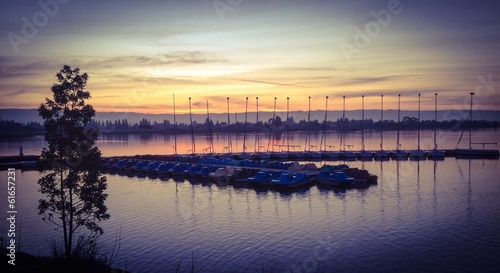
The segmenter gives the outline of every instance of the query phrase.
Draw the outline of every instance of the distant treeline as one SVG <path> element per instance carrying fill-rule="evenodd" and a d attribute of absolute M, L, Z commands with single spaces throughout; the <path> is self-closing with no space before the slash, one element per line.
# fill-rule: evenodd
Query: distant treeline
<path fill-rule="evenodd" d="M 0 137 L 26 136 L 37 135 L 44 134 L 45 130 L 44 131 L 43 125 L 37 122 L 29 122 L 25 124 L 19 123 L 12 120 L 4 120 L 0 119 Z"/>
<path fill-rule="evenodd" d="M 470 121 L 452 120 L 442 121 L 424 120 L 419 123 L 417 118 L 404 116 L 398 126 L 398 122 L 393 120 L 373 121 L 372 119 L 360 120 L 338 119 L 335 121 L 320 121 L 316 119 L 309 122 L 306 120 L 301 120 L 296 122 L 292 116 L 287 120 L 283 120 L 279 115 L 274 118 L 256 123 L 233 122 L 228 126 L 227 122 L 215 122 L 207 120 L 203 123 L 193 122 L 192 127 L 191 124 L 179 123 L 175 125 L 170 120 L 165 120 L 162 122 L 151 121 L 144 119 L 137 123 L 129 123 L 126 119 L 111 121 L 93 121 L 88 124 L 90 128 L 98 129 L 102 133 L 106 134 L 151 133 L 169 134 L 180 133 L 178 134 L 194 132 L 199 133 L 214 133 L 237 132 L 242 133 L 269 132 L 271 131 L 278 134 L 288 131 L 292 132 L 297 131 L 320 131 L 324 130 L 351 131 L 370 130 L 397 130 L 399 125 L 399 130 L 416 130 L 420 127 L 422 130 L 438 128 L 438 129 L 455 130 L 469 129 L 471 125 L 473 129 L 499 128 L 500 122 L 480 120 L 469 122 Z M 26 124 L 17 123 L 12 120 L 0 120 L 0 136 L 5 137 L 11 136 L 38 135 L 44 133 L 43 125 L 36 122 L 30 122 Z"/>

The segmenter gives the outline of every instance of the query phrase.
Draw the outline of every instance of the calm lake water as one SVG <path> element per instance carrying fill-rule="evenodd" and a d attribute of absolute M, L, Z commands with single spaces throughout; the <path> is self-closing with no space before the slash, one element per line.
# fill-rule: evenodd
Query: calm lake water
<path fill-rule="evenodd" d="M 175 139 L 173 135 L 140 134 L 108 135 L 99 135 L 97 143 L 104 156 L 115 156 L 145 154 L 173 154 Z M 231 147 L 231 152 L 243 151 L 243 143 L 247 148 L 246 152 L 255 152 L 258 148 L 262 151 L 270 150 L 279 151 L 281 145 L 289 145 L 291 150 L 302 151 L 307 145 L 305 141 L 308 136 L 306 132 L 289 133 L 288 139 L 285 133 L 279 138 L 274 138 L 270 141 L 269 134 L 250 135 L 232 134 L 229 143 L 227 134 L 216 134 L 212 136 L 215 153 L 228 152 L 227 147 Z M 46 143 L 42 136 L 23 138 L 0 139 L 0 155 L 19 155 L 19 147 L 23 145 L 23 151 L 25 155 L 39 154 Z M 336 132 L 328 132 L 323 140 L 321 132 L 311 132 L 310 139 L 311 150 L 318 150 L 320 146 L 328 145 L 327 150 L 338 150 L 344 147 L 340 147 L 340 139 L 341 135 Z M 438 131 L 436 141 L 439 149 L 455 149 L 462 131 Z M 482 130 L 473 132 L 473 143 L 490 142 L 496 142 L 500 140 L 500 130 Z M 401 131 L 400 136 L 401 149 L 416 149 L 418 145 L 418 131 Z M 362 134 L 358 132 L 349 132 L 344 135 L 345 150 L 362 150 Z M 381 133 L 377 131 L 368 131 L 364 133 L 366 150 L 379 150 L 381 145 Z M 177 135 L 177 153 L 182 154 L 192 153 L 192 135 Z M 385 131 L 383 137 L 383 149 L 392 150 L 396 149 L 397 137 L 397 131 Z M 420 142 L 421 149 L 434 149 L 434 131 L 421 131 Z M 210 137 L 206 135 L 195 135 L 195 148 L 197 153 L 203 153 L 205 149 L 210 148 Z M 468 132 L 466 132 L 460 146 L 463 148 L 468 147 Z M 495 145 L 487 145 L 486 148 L 495 148 Z M 474 147 L 481 148 L 480 144 Z"/>
<path fill-rule="evenodd" d="M 364 168 L 379 176 L 379 183 L 364 189 L 328 190 L 314 186 L 299 192 L 258 191 L 251 189 L 220 185 L 167 179 L 130 177 L 108 173 L 108 196 L 107 205 L 112 218 L 101 224 L 105 231 L 103 242 L 111 249 L 116 231 L 121 229 L 121 248 L 114 266 L 136 272 L 174 272 L 180 262 L 180 272 L 190 272 L 192 252 L 197 256 L 194 272 L 442 272 L 500 272 L 500 212 L 499 160 L 472 160 L 447 158 L 441 161 L 391 161 L 347 162 L 351 167 Z M 42 221 L 36 210 L 38 199 L 42 197 L 37 191 L 38 171 L 17 171 L 17 204 L 22 250 L 34 254 L 48 254 L 47 241 L 58 235 L 53 226 Z M 129 136 L 122 142 L 110 139 L 101 141 L 100 146 L 105 155 L 160 153 L 159 146 L 165 146 L 163 135 L 145 139 L 138 136 Z M 1 187 L 0 218 L 6 219 L 6 187 Z M 459 137 L 447 135 L 440 148 L 454 148 Z M 497 131 L 486 131 L 478 133 L 493 140 L 500 139 Z M 374 150 L 379 144 L 378 135 L 374 134 L 366 140 Z M 30 139 L 21 142 L 24 147 L 36 147 L 39 140 Z M 415 139 L 407 136 L 402 148 L 411 149 Z M 191 148 L 190 137 L 186 136 L 178 145 Z M 2 219 L 0 225 L 4 235 L 8 223 Z M 7 176 L 4 170 L 0 175 L 3 186 Z M 388 149 L 394 146 L 388 132 Z M 338 162 L 317 162 L 317 164 L 339 164 Z M 360 140 L 353 135 L 352 142 Z M 6 151 L 4 142 L 1 154 Z"/>

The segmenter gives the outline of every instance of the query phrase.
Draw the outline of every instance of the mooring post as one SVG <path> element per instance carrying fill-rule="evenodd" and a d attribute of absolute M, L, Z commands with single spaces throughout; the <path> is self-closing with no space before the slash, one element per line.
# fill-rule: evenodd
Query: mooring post
<path fill-rule="evenodd" d="M 22 158 L 23 154 L 23 146 L 20 146 L 20 149 L 19 156 L 21 156 Z"/>

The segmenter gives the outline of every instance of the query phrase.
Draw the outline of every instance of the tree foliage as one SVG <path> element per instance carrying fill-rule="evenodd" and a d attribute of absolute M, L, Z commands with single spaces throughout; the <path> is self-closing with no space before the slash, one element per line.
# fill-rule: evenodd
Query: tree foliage
<path fill-rule="evenodd" d="M 56 75 L 57 83 L 52 86 L 53 99 L 46 98 L 45 103 L 42 103 L 38 109 L 39 115 L 44 119 L 45 137 L 49 147 L 43 148 L 40 159 L 39 170 L 43 176 L 38 182 L 40 187 L 39 191 L 46 196 L 46 200 L 40 198 L 38 208 L 40 215 L 44 215 L 43 220 L 54 224 L 63 230 L 65 257 L 70 258 L 73 245 L 73 239 L 78 229 L 85 226 L 93 235 L 102 234 L 103 230 L 98 223 L 109 218 L 105 204 L 107 196 L 104 192 L 107 187 L 106 178 L 100 174 L 99 165 L 101 154 L 100 150 L 94 146 L 98 132 L 92 129 L 86 129 L 86 125 L 90 122 L 95 115 L 95 111 L 92 106 L 84 102 L 92 97 L 86 89 L 88 78 L 86 73 L 81 74 L 78 68 L 73 69 L 65 65 Z"/>

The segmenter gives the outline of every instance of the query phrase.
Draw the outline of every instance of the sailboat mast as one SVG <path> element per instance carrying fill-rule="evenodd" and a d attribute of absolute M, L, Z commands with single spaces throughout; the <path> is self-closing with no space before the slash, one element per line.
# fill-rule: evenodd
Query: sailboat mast
<path fill-rule="evenodd" d="M 246 152 L 246 139 L 247 123 L 248 107 L 248 97 L 246 97 L 245 112 L 244 128 L 243 145 L 243 152 Z"/>
<path fill-rule="evenodd" d="M 364 95 L 362 95 L 362 151 L 366 150 L 365 149 L 364 140 L 364 124 L 365 120 L 364 115 Z"/>
<path fill-rule="evenodd" d="M 260 152 L 259 134 L 260 132 L 258 125 L 259 127 L 259 108 L 258 97 L 256 97 L 256 127 L 257 129 L 255 142 L 255 146 L 254 148 L 255 152 Z"/>
<path fill-rule="evenodd" d="M 325 114 L 323 124 L 322 139 L 321 137 L 320 151 L 324 146 L 324 150 L 326 150 L 326 145 L 327 147 L 326 140 L 326 128 L 327 120 L 328 106 L 328 102 L 329 96 L 326 96 L 325 109 Z M 324 145 L 323 147 L 323 143 L 324 141 Z"/>
<path fill-rule="evenodd" d="M 191 97 L 189 97 L 189 106 L 190 120 L 191 130 L 192 144 L 192 148 L 191 150 L 194 155 L 196 153 L 196 149 L 194 135 L 194 131 L 192 118 L 191 103 Z"/>
<path fill-rule="evenodd" d="M 397 132 L 397 146 L 396 150 L 399 150 L 400 146 L 400 98 L 401 94 L 398 94 L 398 115 Z"/>
<path fill-rule="evenodd" d="M 276 115 L 276 102 L 277 98 L 275 96 L 274 98 L 274 104 L 273 113 L 273 117 L 271 121 L 270 127 L 270 131 L 268 143 L 267 150 L 269 153 L 269 149 L 271 142 L 273 133 L 274 123 Z M 274 144 L 271 148 L 274 153 Z"/>
<path fill-rule="evenodd" d="M 290 149 L 289 140 L 289 97 L 287 97 L 287 117 L 286 121 L 287 131 L 287 151 L 289 154 L 289 147 Z"/>
<path fill-rule="evenodd" d="M 345 96 L 343 96 L 343 106 L 342 123 L 342 127 L 341 142 L 341 146 L 345 152 L 345 142 L 344 138 L 345 124 Z"/>
<path fill-rule="evenodd" d="M 309 96 L 308 99 L 309 100 L 308 105 L 309 105 L 308 112 L 308 132 L 306 137 L 305 146 L 305 151 L 307 151 L 310 144 L 310 131 L 311 127 L 310 123 L 310 119 L 311 103 L 311 96 Z"/>
<path fill-rule="evenodd" d="M 473 120 L 472 116 L 473 100 L 473 95 L 476 93 L 472 92 L 470 93 L 471 97 L 471 101 L 470 112 L 469 114 L 470 116 L 469 129 L 470 127 L 469 134 L 469 149 L 472 149 L 472 141 L 471 143 L 472 137 L 472 120 Z"/>
<path fill-rule="evenodd" d="M 384 129 L 383 112 L 383 96 L 385 95 L 381 95 L 381 140 L 380 147 L 382 151 L 383 149 L 383 139 Z"/>
<path fill-rule="evenodd" d="M 214 153 L 213 141 L 213 137 L 211 129 L 211 122 L 209 112 L 209 106 L 208 99 L 206 100 L 207 116 L 208 126 L 209 130 L 210 140 L 210 152 L 213 153 Z"/>
<path fill-rule="evenodd" d="M 420 150 L 420 101 L 421 95 L 419 92 L 418 97 L 418 150 Z"/>
<path fill-rule="evenodd" d="M 434 149 L 437 149 L 437 101 L 438 93 L 435 93 L 435 111 L 434 128 Z"/>
<path fill-rule="evenodd" d="M 227 120 L 228 138 L 228 153 L 231 153 L 232 147 L 230 129 L 230 116 L 229 101 L 229 97 L 227 97 Z"/>
<path fill-rule="evenodd" d="M 173 94 L 173 104 L 174 122 L 174 154 L 177 154 L 177 129 L 176 116 L 175 99 L 175 94 Z"/>

